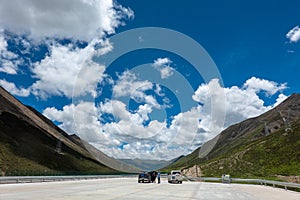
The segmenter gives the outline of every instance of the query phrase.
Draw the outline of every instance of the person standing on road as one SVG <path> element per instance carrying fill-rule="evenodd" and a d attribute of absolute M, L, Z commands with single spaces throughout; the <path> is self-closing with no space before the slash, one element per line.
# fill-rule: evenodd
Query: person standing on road
<path fill-rule="evenodd" d="M 160 184 L 160 172 L 159 170 L 157 174 L 158 184 Z"/>
<path fill-rule="evenodd" d="M 152 171 L 150 172 L 151 176 L 151 183 L 154 183 L 156 178 L 156 172 L 154 171 Z"/>

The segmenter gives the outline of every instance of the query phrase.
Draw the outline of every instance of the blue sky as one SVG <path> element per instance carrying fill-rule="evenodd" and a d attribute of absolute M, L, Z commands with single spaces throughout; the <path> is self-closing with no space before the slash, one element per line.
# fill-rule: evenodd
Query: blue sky
<path fill-rule="evenodd" d="M 158 26 L 170 28 L 184 33 L 196 40 L 206 49 L 217 65 L 222 75 L 225 85 L 242 85 L 244 81 L 252 76 L 256 76 L 278 82 L 287 82 L 290 88 L 289 92 L 299 92 L 299 88 L 296 71 L 299 69 L 299 44 L 294 43 L 290 43 L 286 36 L 287 32 L 299 24 L 300 17 L 298 11 L 299 2 L 295 1 L 275 1 L 271 3 L 267 1 L 199 1 L 187 0 L 184 4 L 179 1 L 162 1 L 158 3 L 153 3 L 153 1 L 141 1 L 135 2 L 126 0 L 119 3 L 130 6 L 135 12 L 135 20 L 129 21 L 126 26 L 120 29 L 134 28 L 142 26 Z M 293 54 L 288 51 L 295 51 Z"/>
<path fill-rule="evenodd" d="M 0 85 L 5 88 L 23 103 L 32 106 L 45 115 L 70 134 L 76 134 L 95 146 L 108 155 L 119 158 L 170 159 L 192 151 L 230 125 L 258 115 L 271 109 L 293 93 L 299 93 L 300 41 L 300 17 L 297 10 L 300 5 L 298 1 L 277 1 L 270 3 L 266 1 L 198 1 L 194 0 L 157 2 L 152 0 L 137 1 L 127 0 L 112 1 L 108 0 L 84 1 L 52 1 L 25 0 L 22 4 L 15 0 L 7 0 L 0 4 Z M 155 27 L 150 30 L 146 27 Z"/>

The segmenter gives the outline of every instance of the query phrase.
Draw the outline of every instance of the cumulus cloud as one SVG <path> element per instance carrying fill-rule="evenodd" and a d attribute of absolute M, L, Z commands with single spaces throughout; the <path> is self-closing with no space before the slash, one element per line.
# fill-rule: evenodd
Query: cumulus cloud
<path fill-rule="evenodd" d="M 152 83 L 146 80 L 147 81 L 138 81 L 136 76 L 135 74 L 130 72 L 131 71 L 125 71 L 125 72 L 119 75 L 118 74 L 118 79 L 116 83 L 113 87 L 113 93 L 115 97 L 131 96 L 132 95 L 136 92 L 144 91 L 147 90 L 152 89 L 153 85 Z"/>
<path fill-rule="evenodd" d="M 125 103 L 119 100 L 107 100 L 98 104 L 83 102 L 75 106 L 74 105 L 66 106 L 60 111 L 53 108 L 48 108 L 43 113 L 53 120 L 61 122 L 61 127 L 72 132 L 82 132 L 81 136 L 91 142 L 98 148 L 105 153 L 116 158 L 139 158 L 152 157 L 155 159 L 170 159 L 183 154 L 189 153 L 205 142 L 212 138 L 225 128 L 242 120 L 259 115 L 271 109 L 288 97 L 280 93 L 275 103 L 269 106 L 265 106 L 263 101 L 258 94 L 263 90 L 267 96 L 276 94 L 275 91 L 279 92 L 285 88 L 280 84 L 266 80 L 251 77 L 243 86 L 221 87 L 217 79 L 212 80 L 206 84 L 201 84 L 192 97 L 199 105 L 191 108 L 185 112 L 181 112 L 172 117 L 168 126 L 166 122 L 160 122 L 154 119 L 150 119 L 149 116 L 153 110 L 151 105 L 146 103 L 140 105 L 134 112 L 128 110 Z M 226 108 L 225 125 L 219 123 L 219 116 L 212 117 L 212 105 L 216 106 L 215 113 L 222 113 Z M 224 90 L 226 97 L 225 102 L 220 102 L 221 90 Z M 105 121 L 107 115 L 113 116 L 113 120 Z M 76 125 L 72 126 L 72 115 Z M 75 109 L 75 115 L 70 112 Z M 261 85 L 262 82 L 267 85 Z M 101 139 L 102 142 L 97 141 Z"/>
<path fill-rule="evenodd" d="M 30 86 L 28 88 L 34 95 L 42 99 L 45 99 L 53 95 L 58 96 L 64 96 L 68 98 L 75 97 L 89 93 L 95 96 L 95 87 L 98 82 L 102 81 L 105 75 L 104 74 L 105 66 L 97 63 L 92 59 L 96 56 L 100 56 L 112 50 L 112 46 L 107 39 L 95 39 L 91 41 L 84 46 L 81 46 L 76 42 L 59 43 L 61 42 L 54 40 L 39 45 L 31 41 L 25 36 L 19 36 L 12 34 L 6 34 L 2 31 L 0 35 L 0 67 L 0 72 L 4 72 L 13 75 L 17 76 L 21 65 L 36 81 Z M 34 51 L 34 49 L 39 49 L 40 46 L 47 47 L 47 51 L 44 57 L 37 61 L 35 56 L 32 60 L 31 54 L 35 53 L 40 54 L 39 50 Z M 9 51 L 7 41 L 8 39 L 16 45 L 13 49 L 18 49 L 18 54 Z M 27 63 L 23 62 L 27 59 Z"/>
<path fill-rule="evenodd" d="M 276 104 L 275 102 L 274 107 L 276 107 L 277 106 L 288 98 L 289 97 L 283 94 L 279 94 L 277 99 L 276 100 Z"/>
<path fill-rule="evenodd" d="M 0 85 L 8 91 L 13 95 L 24 97 L 26 97 L 30 95 L 30 90 L 28 89 L 23 88 L 19 88 L 14 84 L 16 83 L 9 82 L 4 79 L 0 79 Z"/>
<path fill-rule="evenodd" d="M 35 81 L 27 90 L 39 98 L 45 99 L 53 95 L 58 96 L 64 96 L 69 98 L 87 94 L 97 95 L 94 88 L 97 82 L 103 81 L 105 67 L 95 62 L 92 58 L 103 54 L 111 50 L 113 46 L 104 38 L 109 34 L 115 33 L 115 29 L 121 25 L 124 25 L 124 20 L 134 17 L 133 11 L 120 5 L 116 1 L 110 0 L 95 0 L 91 1 L 81 0 L 67 0 L 63 1 L 57 0 L 52 1 L 26 0 L 21 2 L 14 0 L 1 2 L 0 7 L 0 71 L 12 75 L 18 75 L 21 65 L 30 68 L 30 72 Z M 11 42 L 20 44 L 21 48 L 14 48 L 14 52 L 10 51 L 4 33 L 11 36 Z M 38 50 L 41 46 L 42 52 Z M 78 45 L 80 43 L 85 45 Z"/>
<path fill-rule="evenodd" d="M 193 96 L 193 99 L 203 105 L 202 110 L 202 116 L 200 117 L 204 119 L 200 122 L 200 126 L 206 130 L 210 130 L 209 127 L 218 127 L 217 130 L 225 128 L 235 123 L 237 123 L 248 118 L 257 116 L 271 109 L 276 106 L 286 98 L 287 98 L 284 94 L 279 94 L 275 104 L 270 106 L 265 106 L 264 101 L 257 95 L 261 92 L 265 92 L 266 96 L 274 95 L 282 90 L 286 89 L 286 84 L 279 84 L 275 82 L 258 78 L 252 77 L 246 81 L 242 87 L 234 86 L 226 88 L 223 88 L 226 97 L 226 101 L 222 104 L 221 102 L 216 103 L 223 106 L 216 108 L 223 112 L 223 109 L 226 109 L 226 114 L 224 127 L 220 127 L 216 124 L 210 121 L 210 117 L 203 117 L 209 114 L 210 110 L 211 102 L 219 99 L 217 90 L 223 89 L 219 84 L 217 79 L 214 79 L 207 84 L 200 85 Z M 213 131 L 212 137 L 219 131 Z M 215 94 L 213 97 L 211 93 Z M 210 126 L 209 123 L 213 123 Z"/>
<path fill-rule="evenodd" d="M 253 78 L 248 79 L 244 85 L 244 87 L 248 90 L 253 90 L 257 93 L 263 91 L 267 93 L 265 94 L 272 95 L 283 90 L 287 88 L 286 83 L 280 84 L 279 84 L 275 82 L 262 79 L 260 79 L 255 77 L 251 77 Z"/>
<path fill-rule="evenodd" d="M 0 30 L 0 51 L 6 51 L 7 47 L 7 43 L 4 37 L 3 36 L 3 30 Z"/>
<path fill-rule="evenodd" d="M 42 113 L 50 119 L 61 123 L 60 127 L 70 134 L 76 134 L 85 139 L 87 142 L 100 144 L 103 145 L 107 145 L 111 143 L 110 139 L 107 136 L 102 130 L 102 127 L 98 119 L 97 114 L 97 109 L 93 102 L 82 102 L 76 105 L 73 104 L 64 106 L 62 110 L 58 110 L 54 107 L 46 108 Z"/>
<path fill-rule="evenodd" d="M 70 133 L 75 133 L 95 146 L 108 155 L 118 158 L 138 158 L 153 157 L 153 159 L 169 159 L 180 155 L 184 152 L 187 153 L 187 149 L 198 128 L 197 123 L 199 115 L 199 108 L 193 108 L 189 111 L 175 116 L 171 126 L 167 128 L 166 123 L 153 120 L 147 125 L 143 125 L 143 121 L 148 120 L 147 114 L 151 113 L 151 108 L 147 104 L 141 105 L 135 113 L 130 113 L 126 108 L 125 104 L 116 100 L 110 100 L 97 106 L 93 103 L 87 102 L 82 102 L 77 105 L 72 105 L 64 106 L 62 110 L 58 110 L 52 107 L 44 110 L 43 114 L 49 118 L 56 121 L 61 122 L 60 127 Z M 108 123 L 101 123 L 101 117 L 105 114 L 111 114 L 118 120 Z"/>
<path fill-rule="evenodd" d="M 132 114 L 126 110 L 126 106 L 122 102 L 113 100 L 102 104 L 98 108 L 94 103 L 88 102 L 82 102 L 77 105 L 72 104 L 70 105 L 64 106 L 62 111 L 52 107 L 44 110 L 43 114 L 52 120 L 54 120 L 61 123 L 60 127 L 67 131 L 70 134 L 78 134 L 79 136 L 97 147 L 105 153 L 112 156 L 122 158 L 130 156 L 137 157 L 141 154 L 149 154 L 149 150 L 153 147 L 155 141 L 151 141 L 150 137 L 158 132 L 162 128 L 160 123 L 154 120 L 146 127 L 139 123 L 145 119 L 144 113 L 147 108 L 141 108 L 134 114 Z M 119 121 L 110 123 L 101 124 L 100 119 L 102 114 L 113 113 L 116 118 L 119 118 Z M 125 140 L 128 145 L 124 145 L 124 149 L 120 149 L 119 145 L 124 142 Z M 119 155 L 113 153 L 120 153 Z M 143 151 L 139 151 L 143 149 Z"/>
<path fill-rule="evenodd" d="M 173 137 L 172 138 L 172 145 L 178 145 L 180 146 L 185 145 L 189 145 L 193 140 L 198 130 L 199 126 L 200 115 L 201 111 L 201 106 L 196 106 L 198 107 L 193 107 L 189 110 L 185 112 L 179 113 L 178 115 L 174 116 L 174 118 L 171 123 L 171 125 L 168 131 L 170 132 Z M 171 142 L 166 140 L 165 140 L 165 142 Z M 163 133 L 160 135 L 164 135 Z"/>
<path fill-rule="evenodd" d="M 165 79 L 171 76 L 172 74 L 173 76 L 173 71 L 174 69 L 169 65 L 173 62 L 168 58 L 159 58 L 155 60 L 153 64 L 154 68 L 160 72 L 162 80 L 163 79 Z"/>
<path fill-rule="evenodd" d="M 122 24 L 124 18 L 133 18 L 133 12 L 128 8 L 123 7 L 112 0 L 95 0 L 91 1 L 81 0 L 54 0 L 50 1 L 30 0 L 23 0 L 21 4 L 18 0 L 11 0 L 9 1 L 2 1 L 0 5 L 0 26 L 13 32 L 23 34 L 30 34 L 31 37 L 36 38 L 52 37 L 59 38 L 72 38 L 76 40 L 81 40 L 90 41 L 95 38 L 103 37 L 106 33 L 110 34 L 115 32 L 115 28 Z"/>
<path fill-rule="evenodd" d="M 0 72 L 2 72 L 13 75 L 16 74 L 17 74 L 18 69 L 17 67 L 19 63 L 20 65 L 22 61 L 19 59 L 18 55 L 8 50 L 8 45 L 5 37 L 4 36 L 4 31 L 2 30 L 0 30 Z"/>
<path fill-rule="evenodd" d="M 153 136 L 157 134 L 160 129 L 165 126 L 165 123 L 161 123 L 156 120 L 151 121 L 147 126 L 143 126 L 143 122 L 150 120 L 148 115 L 152 112 L 152 107 L 148 104 L 144 104 L 139 106 L 135 113 L 131 113 L 126 109 L 126 105 L 122 102 L 117 100 L 111 100 L 104 103 L 101 103 L 99 107 L 100 117 L 105 114 L 110 114 L 114 116 L 115 121 L 111 123 L 106 123 L 102 128 L 108 132 L 112 131 L 116 134 L 130 136 L 138 138 L 148 138 Z"/>
<path fill-rule="evenodd" d="M 117 119 L 127 121 L 131 120 L 130 119 L 130 114 L 126 109 L 126 104 L 123 103 L 123 102 L 116 100 L 111 100 L 104 103 L 101 102 L 99 108 L 100 113 L 104 113 L 113 114 L 113 116 Z"/>
<path fill-rule="evenodd" d="M 68 46 L 55 43 L 51 46 L 49 55 L 40 61 L 33 64 L 32 70 L 34 77 L 38 79 L 31 87 L 33 94 L 44 99 L 51 95 L 64 96 L 70 98 L 86 94 L 88 93 L 94 96 L 96 83 L 103 80 L 105 67 L 93 61 L 93 56 L 99 53 L 100 50 L 95 50 L 94 43 L 91 43 L 84 48 L 79 48 L 70 43 Z M 104 47 L 105 51 L 108 49 Z"/>
<path fill-rule="evenodd" d="M 218 79 L 213 79 L 207 84 L 201 84 L 195 92 L 193 96 L 192 95 L 193 100 L 199 103 L 202 105 L 201 109 L 199 127 L 201 129 L 206 130 L 202 139 L 207 140 L 211 139 L 215 136 L 224 128 L 223 124 L 227 106 L 226 105 L 226 97 L 224 100 L 225 88 L 221 87 Z"/>
<path fill-rule="evenodd" d="M 299 26 L 295 26 L 294 28 L 289 31 L 286 35 L 286 36 L 289 40 L 291 42 L 298 42 L 300 39 L 300 30 Z"/>
<path fill-rule="evenodd" d="M 119 75 L 118 79 L 113 87 L 113 97 L 117 98 L 121 97 L 125 97 L 128 96 L 133 99 L 137 102 L 139 103 L 141 102 L 145 102 L 150 105 L 156 108 L 160 108 L 160 106 L 152 95 L 146 95 L 145 91 L 149 90 L 153 90 L 154 84 L 147 80 L 143 81 L 138 80 L 138 79 L 135 74 L 129 71 L 125 71 L 125 72 Z"/>

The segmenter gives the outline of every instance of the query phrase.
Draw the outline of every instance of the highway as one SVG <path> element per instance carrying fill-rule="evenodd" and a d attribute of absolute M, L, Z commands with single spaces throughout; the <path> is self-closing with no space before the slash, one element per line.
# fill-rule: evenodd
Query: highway
<path fill-rule="evenodd" d="M 259 185 L 235 184 L 208 183 L 206 182 L 185 182 L 182 184 L 171 184 L 167 183 L 166 179 L 162 179 L 162 184 L 148 183 L 137 183 L 137 178 L 110 178 L 106 179 L 54 182 L 28 183 L 10 184 L 0 184 L 0 200 L 63 200 L 96 200 L 94 199 L 104 200 L 131 199 L 129 200 L 142 199 L 156 200 L 158 199 L 167 200 L 165 199 L 180 200 L 196 199 L 205 200 L 217 200 L 221 199 L 230 200 L 236 199 L 241 200 L 280 200 L 284 199 L 293 200 L 300 200 L 300 193 L 282 189 Z"/>

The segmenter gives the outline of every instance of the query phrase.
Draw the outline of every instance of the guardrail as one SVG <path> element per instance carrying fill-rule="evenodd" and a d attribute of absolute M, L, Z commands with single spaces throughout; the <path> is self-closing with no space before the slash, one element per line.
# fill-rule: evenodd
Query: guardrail
<path fill-rule="evenodd" d="M 136 176 L 137 175 L 129 174 L 125 174 L 123 175 L 92 175 L 72 176 L 8 176 L 0 177 L 0 184 L 15 183 L 25 183 L 44 182 L 65 181 L 78 180 L 98 179 L 114 178 L 131 177 Z"/>
<path fill-rule="evenodd" d="M 118 178 L 135 177 L 138 175 L 134 174 L 124 174 L 122 175 L 93 175 L 71 176 L 8 176 L 0 177 L 0 184 L 15 183 L 24 183 L 45 182 L 63 181 L 76 180 L 80 180 L 97 179 Z M 279 186 L 285 188 L 286 190 L 289 188 L 296 188 L 300 189 L 300 184 L 296 183 L 286 182 L 275 181 L 260 179 L 246 179 L 236 178 L 232 178 L 231 177 L 230 182 L 239 183 L 248 183 L 264 185 L 270 185 L 274 187 Z M 207 181 L 222 182 L 222 178 L 210 177 L 189 177 L 185 176 L 185 180 L 192 181 Z M 162 173 L 162 177 L 167 177 L 167 175 L 163 174 Z"/>
<path fill-rule="evenodd" d="M 265 185 L 270 185 L 274 187 L 279 186 L 285 188 L 286 191 L 289 188 L 296 188 L 300 189 L 300 184 L 296 183 L 286 182 L 274 181 L 262 179 L 247 179 L 235 178 L 231 178 L 230 180 L 231 184 L 232 182 L 237 183 L 247 183 Z M 222 178 L 208 177 L 196 177 L 198 178 L 190 177 L 186 177 L 187 180 L 192 181 L 209 181 L 222 182 Z"/>

